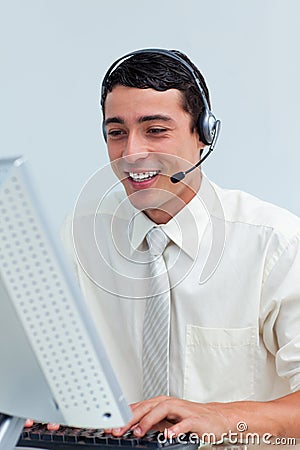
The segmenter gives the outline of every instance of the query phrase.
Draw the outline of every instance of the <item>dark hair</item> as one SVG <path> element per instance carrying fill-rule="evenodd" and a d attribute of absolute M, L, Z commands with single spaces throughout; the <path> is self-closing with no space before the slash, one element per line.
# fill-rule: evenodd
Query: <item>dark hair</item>
<path fill-rule="evenodd" d="M 156 53 L 155 52 L 139 53 L 129 57 L 120 63 L 112 72 L 108 77 L 104 85 L 101 101 L 102 111 L 104 117 L 104 106 L 107 94 L 112 91 L 113 87 L 117 85 L 121 85 L 129 87 L 134 87 L 143 89 L 150 88 L 160 91 L 164 91 L 170 89 L 177 89 L 182 92 L 183 104 L 183 109 L 191 115 L 192 119 L 192 130 L 196 127 L 200 115 L 204 107 L 200 92 L 193 76 L 187 67 L 167 54 Z M 178 56 L 190 65 L 196 76 L 199 80 L 204 91 L 207 102 L 210 108 L 210 103 L 209 92 L 205 81 L 199 70 L 184 53 L 176 50 L 170 50 L 170 52 Z"/>

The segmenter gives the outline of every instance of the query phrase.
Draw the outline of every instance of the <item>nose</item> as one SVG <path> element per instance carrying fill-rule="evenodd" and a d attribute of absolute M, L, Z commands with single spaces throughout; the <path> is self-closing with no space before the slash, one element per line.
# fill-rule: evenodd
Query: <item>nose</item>
<path fill-rule="evenodd" d="M 125 147 L 122 155 L 126 162 L 130 164 L 135 164 L 138 160 L 147 158 L 149 151 L 142 137 L 136 131 L 132 131 L 128 133 Z"/>

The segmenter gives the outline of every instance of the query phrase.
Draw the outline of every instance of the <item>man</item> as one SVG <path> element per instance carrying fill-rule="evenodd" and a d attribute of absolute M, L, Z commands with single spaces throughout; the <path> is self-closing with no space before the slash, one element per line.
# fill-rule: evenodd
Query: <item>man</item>
<path fill-rule="evenodd" d="M 126 427 L 113 431 L 117 436 L 133 426 L 137 435 L 142 435 L 155 426 L 167 426 L 168 434 L 192 431 L 200 434 L 211 432 L 218 436 L 236 428 L 241 421 L 247 424 L 248 432 L 269 433 L 275 436 L 300 436 L 300 247 L 300 220 L 288 212 L 241 192 L 224 190 L 214 185 L 195 166 L 207 145 L 215 145 L 218 122 L 210 112 L 209 94 L 203 78 L 198 69 L 181 52 L 153 51 L 136 52 L 124 58 L 109 71 L 104 80 L 102 99 L 105 138 L 113 170 L 123 185 L 127 195 L 109 194 L 93 218 L 100 257 L 96 253 L 88 217 L 78 206 L 74 217 L 75 261 L 80 283 L 100 330 L 121 384 L 129 401 L 133 403 L 133 419 Z M 167 384 L 152 398 L 146 399 L 145 387 L 148 370 L 155 376 L 155 371 L 144 354 L 149 352 L 145 329 L 153 319 L 148 318 L 151 283 L 151 261 L 145 258 L 152 246 L 148 238 L 149 231 L 154 228 L 162 230 L 166 246 L 163 255 L 169 277 L 169 288 L 160 288 L 157 297 L 169 294 L 168 319 L 164 319 L 166 333 L 159 330 L 149 332 L 157 348 L 167 342 L 167 353 L 159 353 L 163 370 Z M 174 174 L 182 180 L 174 184 L 170 179 Z M 203 126 L 209 132 L 203 138 Z M 161 331 L 161 339 L 154 337 Z"/>

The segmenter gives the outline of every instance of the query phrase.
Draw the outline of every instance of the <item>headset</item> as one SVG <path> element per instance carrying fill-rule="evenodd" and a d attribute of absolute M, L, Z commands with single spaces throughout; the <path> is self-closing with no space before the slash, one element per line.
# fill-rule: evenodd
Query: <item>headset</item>
<path fill-rule="evenodd" d="M 205 145 L 214 146 L 216 141 L 220 126 L 220 122 L 211 111 L 208 104 L 205 93 L 200 81 L 191 65 L 179 56 L 167 49 L 153 48 L 148 48 L 146 49 L 136 50 L 121 57 L 114 62 L 109 68 L 104 77 L 101 88 L 101 94 L 100 99 L 101 105 L 103 104 L 104 94 L 106 91 L 109 78 L 115 69 L 127 59 L 132 57 L 135 55 L 151 53 L 164 55 L 176 61 L 187 69 L 190 73 L 194 80 L 196 85 L 198 88 L 201 99 L 204 106 L 203 110 L 198 119 L 196 126 L 201 140 Z M 102 130 L 105 141 L 107 141 L 107 137 L 104 120 L 102 123 Z"/>

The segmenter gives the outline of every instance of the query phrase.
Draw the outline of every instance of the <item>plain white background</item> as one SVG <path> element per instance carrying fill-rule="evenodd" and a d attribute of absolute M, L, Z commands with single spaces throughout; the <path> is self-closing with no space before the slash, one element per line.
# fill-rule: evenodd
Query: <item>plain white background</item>
<path fill-rule="evenodd" d="M 148 0 L 111 0 L 0 0 L 0 156 L 9 156 L 23 154 L 29 159 L 33 177 L 51 223 L 57 229 L 68 211 L 72 209 L 77 196 L 88 177 L 108 161 L 104 142 L 100 132 L 101 118 L 98 107 L 99 86 L 106 69 L 118 57 L 132 50 L 147 47 L 177 48 L 188 54 L 204 74 L 210 89 L 214 113 L 222 120 L 222 131 L 217 148 L 204 167 L 206 174 L 221 186 L 245 190 L 288 209 L 300 215 L 299 145 L 298 141 L 300 92 L 299 30 L 300 0 Z"/>

